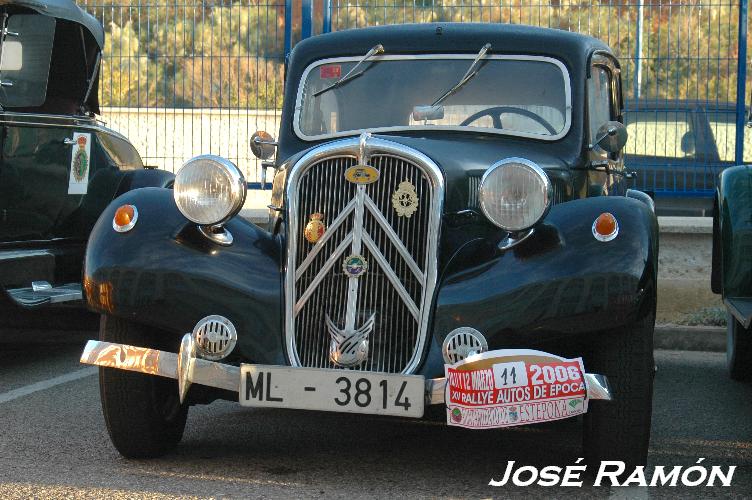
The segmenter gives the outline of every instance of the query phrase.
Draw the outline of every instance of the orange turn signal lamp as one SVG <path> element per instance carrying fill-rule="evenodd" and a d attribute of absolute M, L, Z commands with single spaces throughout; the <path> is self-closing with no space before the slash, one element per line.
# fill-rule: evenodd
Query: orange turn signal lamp
<path fill-rule="evenodd" d="M 593 236 L 599 241 L 606 242 L 615 239 L 619 231 L 619 225 L 614 215 L 608 212 L 604 212 L 596 218 L 593 224 L 592 229 Z"/>
<path fill-rule="evenodd" d="M 113 229 L 118 232 L 126 232 L 132 229 L 135 225 L 138 218 L 138 212 L 135 206 L 126 204 L 121 206 L 116 209 L 113 219 Z"/>

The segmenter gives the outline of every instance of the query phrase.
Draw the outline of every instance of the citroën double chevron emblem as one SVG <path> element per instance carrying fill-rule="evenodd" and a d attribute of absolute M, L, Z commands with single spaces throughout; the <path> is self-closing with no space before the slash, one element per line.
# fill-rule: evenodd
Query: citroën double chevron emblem
<path fill-rule="evenodd" d="M 368 192 L 369 184 L 356 183 L 353 196 L 329 224 L 325 232 L 294 271 L 297 280 L 316 262 L 321 262 L 321 252 L 332 246 L 327 244 L 336 234 L 343 238 L 332 254 L 326 256 L 323 267 L 310 279 L 310 283 L 296 301 L 293 308 L 294 316 L 302 311 L 322 281 L 338 262 L 342 265 L 341 279 L 346 280 L 344 311 L 336 317 L 330 317 L 331 311 L 325 313 L 320 316 L 329 335 L 329 361 L 337 366 L 352 367 L 364 364 L 370 359 L 369 345 L 379 323 L 378 312 L 366 316 L 357 307 L 363 301 L 359 299 L 360 288 L 370 286 L 366 280 L 374 273 L 388 280 L 398 295 L 407 312 L 416 322 L 420 322 L 420 310 L 367 228 L 364 221 L 367 216 L 376 224 L 381 238 L 386 238 L 396 250 L 408 269 L 420 282 L 424 282 L 425 276 Z M 369 163 L 371 154 L 368 143 L 370 134 L 364 132 L 361 136 L 356 162 L 358 166 L 367 166 L 377 172 Z M 415 212 L 413 192 L 415 187 L 404 185 L 400 194 L 405 194 L 407 199 L 402 204 L 406 217 Z M 350 226 L 350 231 L 342 237 L 341 229 Z M 365 316 L 367 320 L 359 325 L 357 319 Z"/>

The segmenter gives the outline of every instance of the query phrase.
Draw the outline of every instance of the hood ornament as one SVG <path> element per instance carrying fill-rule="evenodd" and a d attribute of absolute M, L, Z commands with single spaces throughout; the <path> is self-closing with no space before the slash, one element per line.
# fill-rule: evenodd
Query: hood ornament
<path fill-rule="evenodd" d="M 337 327 L 331 319 L 328 314 L 324 314 L 327 328 L 331 337 L 330 346 L 330 360 L 338 366 L 345 367 L 353 367 L 361 364 L 368 358 L 369 341 L 368 337 L 375 325 L 375 312 L 358 329 L 352 330 L 345 329 L 341 330 Z"/>

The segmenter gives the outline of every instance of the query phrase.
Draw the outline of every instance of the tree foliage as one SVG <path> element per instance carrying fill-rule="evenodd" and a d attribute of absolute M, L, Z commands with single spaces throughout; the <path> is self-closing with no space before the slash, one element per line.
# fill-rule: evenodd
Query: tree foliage
<path fill-rule="evenodd" d="M 152 0 L 121 0 L 118 4 L 104 5 L 88 0 L 82 5 L 103 21 L 107 34 L 102 73 L 101 101 L 105 106 L 210 107 L 272 109 L 281 105 L 284 52 L 284 3 L 265 3 L 261 0 L 227 0 L 161 4 Z M 642 27 L 642 51 L 637 53 L 638 0 L 617 1 L 609 0 L 361 0 L 357 2 L 332 0 L 332 25 L 335 30 L 394 23 L 444 21 L 521 23 L 581 32 L 601 38 L 615 50 L 622 60 L 624 88 L 628 97 L 635 94 L 634 76 L 638 59 L 642 69 L 640 91 L 644 97 L 706 99 L 722 101 L 735 101 L 738 1 L 660 0 L 645 3 Z M 299 38 L 300 14 L 294 18 L 294 39 Z M 318 8 L 314 25 L 321 26 L 320 2 L 313 2 Z"/>

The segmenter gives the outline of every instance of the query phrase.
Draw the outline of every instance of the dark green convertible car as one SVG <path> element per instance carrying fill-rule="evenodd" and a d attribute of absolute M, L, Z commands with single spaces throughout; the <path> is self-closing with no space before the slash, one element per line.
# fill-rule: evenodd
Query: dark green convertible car
<path fill-rule="evenodd" d="M 0 0 L 0 327 L 20 319 L 32 322 L 39 317 L 39 309 L 53 308 L 61 313 L 70 303 L 83 310 L 81 279 L 85 245 L 91 229 L 102 211 L 114 198 L 131 189 L 144 186 L 168 187 L 174 179 L 173 174 L 159 170 L 145 170 L 138 152 L 125 137 L 105 127 L 94 115 L 99 112 L 98 89 L 100 62 L 105 33 L 100 23 L 69 0 Z"/>

